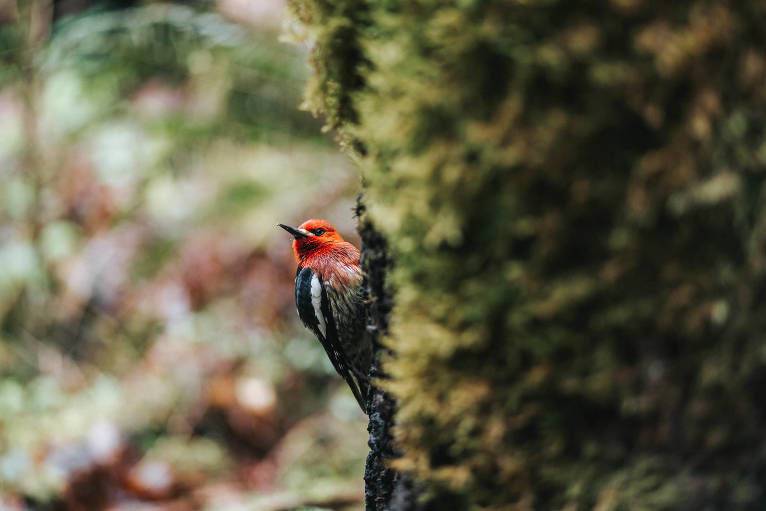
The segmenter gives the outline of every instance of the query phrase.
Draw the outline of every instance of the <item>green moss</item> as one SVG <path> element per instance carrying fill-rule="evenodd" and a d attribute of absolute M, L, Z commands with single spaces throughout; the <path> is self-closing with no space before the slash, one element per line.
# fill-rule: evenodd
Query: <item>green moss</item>
<path fill-rule="evenodd" d="M 766 387 L 766 358 L 763 354 L 766 224 L 762 197 L 764 193 L 766 38 L 759 24 L 766 11 L 760 2 L 674 2 L 663 5 L 635 0 L 593 4 L 552 0 L 525 2 L 352 2 L 333 9 L 318 1 L 301 0 L 301 10 L 322 13 L 302 18 L 318 32 L 313 60 L 317 70 L 308 99 L 344 137 L 359 140 L 366 150 L 360 159 L 370 217 L 387 239 L 395 262 L 392 279 L 397 296 L 388 344 L 398 354 L 385 365 L 393 377 L 390 387 L 399 400 L 398 438 L 406 454 L 400 463 L 437 495 L 448 491 L 465 495 L 472 508 L 681 509 L 757 507 L 766 497 L 759 483 L 766 469 L 763 408 L 757 396 Z"/>
<path fill-rule="evenodd" d="M 364 2 L 357 0 L 329 1 L 319 1 L 295 1 L 290 4 L 293 14 L 311 31 L 309 38 L 313 46 L 311 62 L 315 71 L 314 76 L 310 79 L 306 96 L 306 106 L 312 113 L 325 115 L 327 129 L 338 129 L 345 122 L 353 122 L 358 118 L 351 95 L 362 86 L 362 72 L 367 62 L 359 44 L 359 31 L 365 24 L 367 7 Z"/>

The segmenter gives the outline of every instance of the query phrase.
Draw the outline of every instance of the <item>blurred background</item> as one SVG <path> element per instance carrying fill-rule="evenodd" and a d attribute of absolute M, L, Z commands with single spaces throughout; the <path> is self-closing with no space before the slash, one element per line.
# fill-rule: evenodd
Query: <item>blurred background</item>
<path fill-rule="evenodd" d="M 298 109 L 308 71 L 307 56 L 280 0 L 226 0 L 170 3 L 79 0 L 0 0 L 0 510 L 359 509 L 366 440 L 365 421 L 353 398 L 326 360 L 321 347 L 298 322 L 293 303 L 294 264 L 288 236 L 275 223 L 297 223 L 311 216 L 329 217 L 354 244 L 352 209 L 359 178 L 314 118 Z"/>

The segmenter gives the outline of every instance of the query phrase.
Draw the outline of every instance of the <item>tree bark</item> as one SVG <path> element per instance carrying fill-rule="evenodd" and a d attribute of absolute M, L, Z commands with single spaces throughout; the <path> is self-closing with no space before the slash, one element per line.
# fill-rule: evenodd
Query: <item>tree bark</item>
<path fill-rule="evenodd" d="M 371 376 L 376 383 L 387 378 L 382 368 L 382 358 L 391 352 L 380 343 L 388 330 L 389 315 L 391 310 L 392 298 L 386 284 L 386 275 L 390 268 L 391 262 L 385 240 L 365 218 L 365 209 L 361 195 L 358 200 L 356 213 L 359 220 L 359 231 L 362 241 L 362 265 L 365 275 L 365 284 L 368 300 L 368 312 L 367 325 L 374 338 L 374 362 L 371 371 Z M 366 510 L 383 510 L 388 509 L 399 474 L 388 465 L 397 456 L 393 441 L 392 426 L 394 422 L 395 402 L 391 395 L 376 384 L 372 387 L 368 402 L 369 423 L 368 427 L 370 448 L 365 469 L 365 494 Z"/>
<path fill-rule="evenodd" d="M 368 330 L 373 334 L 375 355 L 370 374 L 374 382 L 368 404 L 369 422 L 368 426 L 370 451 L 367 458 L 364 477 L 365 483 L 365 506 L 368 511 L 409 511 L 418 509 L 417 496 L 410 477 L 392 467 L 391 463 L 402 455 L 395 445 L 393 430 L 395 422 L 396 402 L 393 396 L 383 388 L 388 377 L 383 368 L 383 360 L 393 354 L 382 342 L 387 332 L 393 303 L 391 289 L 385 282 L 392 265 L 386 240 L 367 219 L 363 196 L 360 195 L 357 202 L 356 215 L 359 220 L 359 231 L 362 241 L 362 264 L 365 274 L 365 286 L 368 299 Z"/>

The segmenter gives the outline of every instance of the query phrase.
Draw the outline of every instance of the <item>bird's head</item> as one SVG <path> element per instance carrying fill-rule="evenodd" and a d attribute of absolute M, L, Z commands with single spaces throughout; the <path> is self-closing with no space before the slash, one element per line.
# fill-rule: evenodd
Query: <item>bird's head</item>
<path fill-rule="evenodd" d="M 297 228 L 281 224 L 277 224 L 282 228 L 291 234 L 294 239 L 292 244 L 295 257 L 299 263 L 314 254 L 327 250 L 331 250 L 339 244 L 345 243 L 342 237 L 328 221 L 319 219 L 311 219 L 304 222 Z"/>

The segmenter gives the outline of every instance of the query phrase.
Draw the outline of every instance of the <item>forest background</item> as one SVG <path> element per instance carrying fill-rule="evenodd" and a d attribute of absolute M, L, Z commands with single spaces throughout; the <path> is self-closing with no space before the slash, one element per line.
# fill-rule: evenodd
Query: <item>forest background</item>
<path fill-rule="evenodd" d="M 330 139 L 321 133 L 321 123 L 299 108 L 309 69 L 304 48 L 280 39 L 294 31 L 282 1 L 175 2 L 32 1 L 0 2 L 0 503 L 1 509 L 290 509 L 312 504 L 359 508 L 366 443 L 365 423 L 352 396 L 343 388 L 317 342 L 297 323 L 292 294 L 294 267 L 289 238 L 275 223 L 299 223 L 307 215 L 330 217 L 357 244 L 352 210 L 360 179 Z"/>

